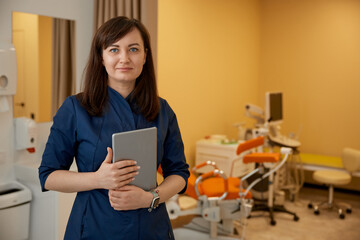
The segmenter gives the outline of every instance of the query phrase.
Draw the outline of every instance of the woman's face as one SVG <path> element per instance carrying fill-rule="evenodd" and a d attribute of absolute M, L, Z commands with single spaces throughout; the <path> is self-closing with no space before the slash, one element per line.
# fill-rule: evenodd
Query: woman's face
<path fill-rule="evenodd" d="M 116 42 L 113 43 L 105 49 L 104 48 L 102 56 L 103 60 L 103 64 L 108 74 L 108 80 L 109 86 L 114 87 L 129 86 L 133 88 L 135 86 L 135 82 L 139 75 L 141 74 L 146 57 L 146 52 L 144 48 L 144 44 L 142 38 L 138 29 L 135 28 L 127 34 L 122 38 Z"/>

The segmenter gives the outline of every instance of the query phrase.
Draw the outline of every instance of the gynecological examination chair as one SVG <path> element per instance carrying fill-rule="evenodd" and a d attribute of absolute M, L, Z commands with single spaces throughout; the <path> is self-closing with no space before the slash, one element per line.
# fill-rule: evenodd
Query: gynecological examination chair
<path fill-rule="evenodd" d="M 264 137 L 259 137 L 239 144 L 237 148 L 237 155 L 244 153 L 246 154 L 240 159 L 245 163 L 254 162 L 272 162 L 277 163 L 269 171 L 254 181 L 244 190 L 242 182 L 254 174 L 262 170 L 261 168 L 257 168 L 251 172 L 240 178 L 226 176 L 223 171 L 219 169 L 214 162 L 209 161 L 199 164 L 192 169 L 185 195 L 176 195 L 166 202 L 169 215 L 172 220 L 177 219 L 178 217 L 191 215 L 195 217 L 184 228 L 191 229 L 196 231 L 209 233 L 211 239 L 243 239 L 245 234 L 246 219 L 250 214 L 253 204 L 252 196 L 250 191 L 255 185 L 275 172 L 285 163 L 292 151 L 290 148 L 281 148 L 281 153 L 266 153 L 254 152 L 256 148 L 264 144 Z M 211 165 L 214 170 L 197 176 L 197 172 L 200 168 Z M 191 198 L 194 203 L 190 208 L 189 206 L 183 207 L 180 201 L 184 198 Z"/>

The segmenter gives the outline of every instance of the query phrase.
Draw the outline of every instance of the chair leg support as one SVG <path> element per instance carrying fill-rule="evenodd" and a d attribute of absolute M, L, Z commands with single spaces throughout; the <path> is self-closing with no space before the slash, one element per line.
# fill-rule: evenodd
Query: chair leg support
<path fill-rule="evenodd" d="M 329 193 L 328 202 L 329 208 L 332 208 L 333 206 L 333 201 L 334 191 L 334 187 L 335 186 L 331 185 L 329 187 Z"/>
<path fill-rule="evenodd" d="M 352 212 L 351 205 L 344 203 L 336 203 L 334 199 L 334 186 L 330 184 L 329 189 L 328 200 L 315 204 L 309 203 L 308 206 L 309 208 L 313 208 L 314 209 L 314 213 L 315 215 L 319 215 L 320 213 L 319 208 L 324 205 L 326 204 L 328 206 L 324 209 L 330 210 L 334 209 L 337 210 L 337 211 L 339 218 L 343 219 L 345 218 L 345 214 L 343 210 L 344 209 L 340 207 L 340 205 L 344 205 L 347 213 L 351 213 Z"/>
<path fill-rule="evenodd" d="M 265 204 L 255 204 L 252 209 L 252 212 L 259 211 L 265 211 L 269 212 L 270 222 L 270 223 L 272 226 L 276 225 L 276 222 L 274 218 L 274 213 L 277 212 L 285 213 L 289 214 L 293 216 L 294 221 L 298 221 L 299 219 L 299 217 L 295 213 L 288 210 L 283 206 L 279 205 L 275 205 L 272 207 L 270 207 Z"/>

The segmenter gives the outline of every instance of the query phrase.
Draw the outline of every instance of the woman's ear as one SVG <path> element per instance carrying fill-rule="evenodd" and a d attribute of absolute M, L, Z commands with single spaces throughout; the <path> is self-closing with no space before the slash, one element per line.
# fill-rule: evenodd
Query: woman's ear
<path fill-rule="evenodd" d="M 145 53 L 144 56 L 145 54 L 143 64 L 147 63 L 146 62 L 147 54 L 148 49 L 145 49 Z"/>

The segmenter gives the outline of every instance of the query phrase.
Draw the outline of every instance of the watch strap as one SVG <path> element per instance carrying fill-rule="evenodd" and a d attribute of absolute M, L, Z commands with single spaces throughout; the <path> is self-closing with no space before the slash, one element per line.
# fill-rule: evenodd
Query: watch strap
<path fill-rule="evenodd" d="M 152 190 L 149 192 L 152 193 L 153 197 L 150 207 L 148 209 L 149 213 L 150 212 L 154 209 L 159 205 L 159 200 L 160 198 L 158 193 L 156 192 L 158 191 Z"/>

